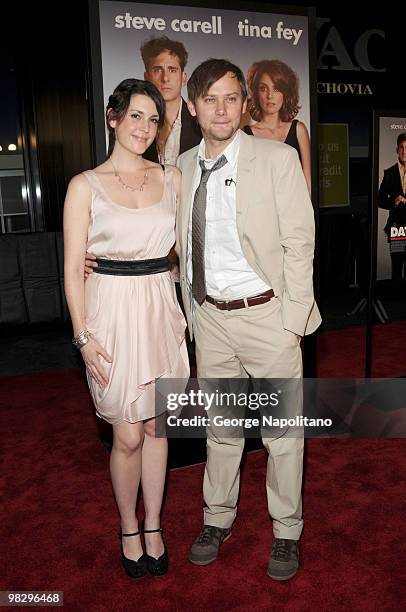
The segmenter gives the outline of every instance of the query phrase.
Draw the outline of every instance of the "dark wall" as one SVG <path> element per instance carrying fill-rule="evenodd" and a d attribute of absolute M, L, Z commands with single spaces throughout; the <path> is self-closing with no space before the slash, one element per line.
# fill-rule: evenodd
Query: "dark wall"
<path fill-rule="evenodd" d="M 30 155 L 38 164 L 44 225 L 47 231 L 61 230 L 63 204 L 67 186 L 72 176 L 92 166 L 92 153 L 88 105 L 90 88 L 87 66 L 88 46 L 88 12 L 86 0 L 63 3 L 59 12 L 56 4 L 50 13 L 42 11 L 38 5 L 27 9 L 23 27 L 25 45 L 19 47 L 16 57 L 16 63 L 21 95 L 24 102 L 25 126 L 25 136 Z"/>

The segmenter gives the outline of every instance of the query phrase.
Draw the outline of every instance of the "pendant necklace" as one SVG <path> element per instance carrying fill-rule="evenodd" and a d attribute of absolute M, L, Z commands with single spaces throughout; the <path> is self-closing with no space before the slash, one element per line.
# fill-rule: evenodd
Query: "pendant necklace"
<path fill-rule="evenodd" d="M 141 185 L 138 187 L 133 187 L 125 183 L 121 177 L 118 173 L 115 167 L 111 158 L 110 156 L 110 161 L 113 168 L 114 174 L 121 186 L 125 189 L 129 190 L 133 192 L 138 191 L 143 191 L 144 187 L 147 183 L 148 175 L 148 170 L 145 170 L 145 171 Z"/>

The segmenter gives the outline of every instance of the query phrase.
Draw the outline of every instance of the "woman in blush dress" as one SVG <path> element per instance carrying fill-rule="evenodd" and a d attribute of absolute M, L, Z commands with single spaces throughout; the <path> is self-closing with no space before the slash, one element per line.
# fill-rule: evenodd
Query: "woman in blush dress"
<path fill-rule="evenodd" d="M 247 80 L 250 96 L 248 107 L 251 117 L 257 122 L 245 127 L 244 131 L 248 134 L 264 138 L 268 138 L 286 143 L 294 147 L 298 152 L 309 191 L 311 193 L 311 151 L 308 131 L 304 123 L 295 119 L 300 108 L 299 103 L 299 83 L 297 75 L 288 65 L 279 60 L 263 60 L 255 63 L 248 69 Z"/>
<path fill-rule="evenodd" d="M 164 411 L 155 406 L 155 385 L 159 377 L 185 379 L 190 374 L 184 334 L 185 322 L 177 301 L 167 256 L 175 241 L 175 219 L 181 173 L 175 168 L 145 160 L 142 155 L 155 138 L 165 116 L 165 102 L 153 84 L 135 79 L 127 79 L 118 85 L 108 102 L 106 117 L 111 143 L 111 155 L 103 164 L 72 178 L 67 192 L 64 211 L 65 270 L 65 291 L 73 326 L 75 346 L 80 350 L 86 366 L 88 383 L 98 416 L 112 424 L 114 437 L 110 461 L 111 479 L 121 521 L 121 560 L 126 573 L 134 579 L 147 574 L 164 575 L 168 568 L 168 556 L 162 536 L 160 517 L 167 462 L 167 439 L 155 435 L 160 420 L 164 420 Z M 142 487 L 145 515 L 143 534 L 145 553 L 136 514 L 136 502 L 140 482 Z M 96 255 L 98 265 L 90 276 L 84 281 L 84 256 L 87 249 Z"/>

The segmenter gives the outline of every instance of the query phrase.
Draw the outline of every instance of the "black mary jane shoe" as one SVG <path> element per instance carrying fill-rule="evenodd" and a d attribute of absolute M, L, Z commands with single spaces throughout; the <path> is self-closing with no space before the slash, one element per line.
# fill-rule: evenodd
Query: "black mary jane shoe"
<path fill-rule="evenodd" d="M 168 567 L 169 559 L 165 543 L 163 540 L 164 548 L 164 553 L 157 559 L 145 553 L 146 559 L 146 566 L 149 573 L 154 576 L 161 576 L 165 575 L 168 571 Z M 162 535 L 162 528 L 156 528 L 158 529 L 148 530 L 144 529 L 142 533 L 151 533 L 160 532 Z"/>
<path fill-rule="evenodd" d="M 137 561 L 127 558 L 124 554 L 122 542 L 122 537 L 130 537 L 139 535 L 140 531 L 135 532 L 126 534 L 120 531 L 121 553 L 121 557 L 122 565 L 127 575 L 128 576 L 133 579 L 137 579 L 142 577 L 146 575 L 147 569 L 147 556 L 144 552 Z"/>

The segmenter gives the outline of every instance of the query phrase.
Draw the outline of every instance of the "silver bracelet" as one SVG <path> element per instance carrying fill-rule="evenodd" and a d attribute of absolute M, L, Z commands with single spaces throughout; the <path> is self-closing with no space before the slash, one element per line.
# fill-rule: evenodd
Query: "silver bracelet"
<path fill-rule="evenodd" d="M 88 343 L 91 336 L 91 334 L 88 330 L 83 330 L 76 336 L 72 339 L 72 343 L 76 348 L 80 349 L 86 345 Z"/>

